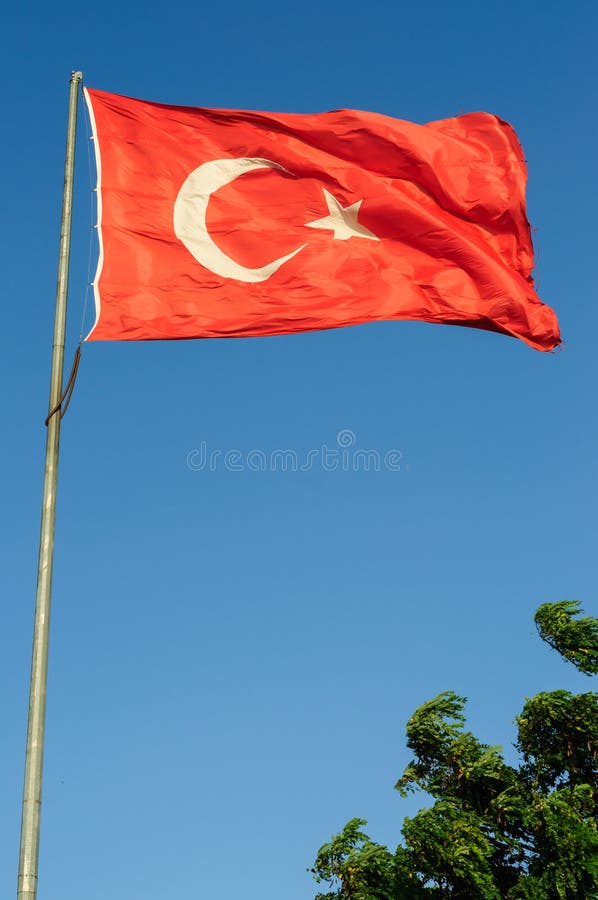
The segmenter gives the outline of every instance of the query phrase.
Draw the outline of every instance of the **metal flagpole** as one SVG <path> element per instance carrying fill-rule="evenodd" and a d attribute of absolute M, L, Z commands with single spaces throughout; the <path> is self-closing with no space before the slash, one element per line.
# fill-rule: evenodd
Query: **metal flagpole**
<path fill-rule="evenodd" d="M 41 521 L 40 540 L 29 703 L 29 711 L 23 795 L 17 896 L 18 900 L 35 900 L 37 892 L 43 757 L 50 614 L 60 429 L 60 409 L 48 421 Z M 78 93 L 82 72 L 71 72 L 61 229 L 60 236 L 55 318 L 50 389 L 49 410 L 53 411 L 60 402 L 62 392 L 71 225 Z"/>

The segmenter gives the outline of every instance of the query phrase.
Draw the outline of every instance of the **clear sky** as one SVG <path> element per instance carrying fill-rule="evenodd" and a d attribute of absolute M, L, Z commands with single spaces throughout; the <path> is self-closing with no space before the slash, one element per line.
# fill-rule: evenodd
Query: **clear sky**
<path fill-rule="evenodd" d="M 596 177 L 596 7 L 593 2 L 313 3 L 153 4 L 107 0 L 101 4 L 12 3 L 3 14 L 3 256 L 3 398 L 0 677 L 0 896 L 15 893 L 26 714 L 69 74 L 80 67 L 89 86 L 166 103 L 303 112 L 353 106 L 422 123 L 475 109 L 496 113 L 516 126 L 529 164 L 528 212 L 535 229 L 538 293 L 559 313 L 565 348 L 545 355 L 503 335 L 417 323 L 386 323 L 297 336 L 227 341 L 86 345 L 75 395 L 63 426 L 49 688 L 39 900 L 163 900 L 181 896 L 214 900 L 308 900 L 316 891 L 306 870 L 320 845 L 351 816 L 367 817 L 371 836 L 396 845 L 401 823 L 424 799 L 401 800 L 392 787 L 407 761 L 404 724 L 417 705 L 447 688 L 467 695 L 471 730 L 513 757 L 514 717 L 526 696 L 547 688 L 589 689 L 589 682 L 561 663 L 536 637 L 532 614 L 541 601 L 571 598 L 596 611 Z M 202 445 L 224 451 L 334 448 L 340 431 L 352 431 L 355 448 L 401 451 L 399 471 L 234 472 L 190 467 Z M 80 120 L 67 365 L 81 330 L 90 237 L 89 143 Z"/>

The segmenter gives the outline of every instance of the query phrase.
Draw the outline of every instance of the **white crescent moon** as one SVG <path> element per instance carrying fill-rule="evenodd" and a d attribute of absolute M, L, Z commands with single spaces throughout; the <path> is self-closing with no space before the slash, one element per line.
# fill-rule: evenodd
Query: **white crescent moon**
<path fill-rule="evenodd" d="M 241 265 L 225 254 L 212 239 L 206 224 L 206 212 L 211 195 L 243 174 L 260 168 L 272 168 L 287 172 L 281 165 L 266 159 L 245 157 L 213 160 L 201 165 L 189 174 L 180 189 L 174 205 L 174 229 L 176 236 L 199 263 L 212 272 L 224 278 L 231 278 L 250 283 L 264 282 L 284 264 L 304 248 L 306 243 L 294 251 L 259 268 L 248 268 Z"/>

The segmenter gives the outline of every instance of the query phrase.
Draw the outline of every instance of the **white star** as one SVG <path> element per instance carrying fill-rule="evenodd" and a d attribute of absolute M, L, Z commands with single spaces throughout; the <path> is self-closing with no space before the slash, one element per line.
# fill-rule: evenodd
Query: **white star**
<path fill-rule="evenodd" d="M 333 239 L 346 240 L 353 237 L 359 237 L 379 241 L 380 239 L 368 229 L 358 222 L 358 213 L 363 200 L 358 201 L 347 207 L 343 208 L 336 198 L 323 187 L 324 194 L 329 214 L 322 218 L 305 224 L 310 227 L 334 231 Z"/>

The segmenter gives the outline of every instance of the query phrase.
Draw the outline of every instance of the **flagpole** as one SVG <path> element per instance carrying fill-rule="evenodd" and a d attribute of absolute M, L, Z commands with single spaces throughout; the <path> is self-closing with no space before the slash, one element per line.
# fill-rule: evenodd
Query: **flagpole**
<path fill-rule="evenodd" d="M 37 892 L 43 757 L 51 595 L 61 415 L 59 409 L 48 420 L 41 521 L 36 603 L 33 638 L 28 724 L 23 794 L 17 894 L 18 900 L 35 900 Z M 60 237 L 49 407 L 50 412 L 59 405 L 62 393 L 69 261 L 72 211 L 78 90 L 82 79 L 82 72 L 71 72 L 66 148 L 62 216 Z"/>

